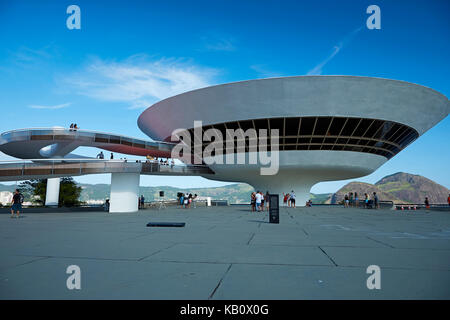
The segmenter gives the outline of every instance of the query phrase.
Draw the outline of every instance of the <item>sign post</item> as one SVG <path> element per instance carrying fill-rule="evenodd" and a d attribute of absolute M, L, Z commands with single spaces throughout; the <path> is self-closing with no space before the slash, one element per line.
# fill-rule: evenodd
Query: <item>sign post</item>
<path fill-rule="evenodd" d="M 270 201 L 269 218 L 269 222 L 278 224 L 279 222 L 279 195 L 277 194 L 270 194 L 269 197 Z"/>

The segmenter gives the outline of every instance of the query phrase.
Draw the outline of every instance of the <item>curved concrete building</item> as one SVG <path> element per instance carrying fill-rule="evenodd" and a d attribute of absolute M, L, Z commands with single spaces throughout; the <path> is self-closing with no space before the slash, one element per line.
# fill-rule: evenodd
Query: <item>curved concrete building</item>
<path fill-rule="evenodd" d="M 376 78 L 348 76 L 301 76 L 245 81 L 214 86 L 181 94 L 158 102 L 143 112 L 137 121 L 140 129 L 153 139 L 169 142 L 174 130 L 183 128 L 194 134 L 194 121 L 202 121 L 202 134 L 209 129 L 218 129 L 226 141 L 236 139 L 227 133 L 227 129 L 257 130 L 266 129 L 273 133 L 277 128 L 279 135 L 279 146 L 273 146 L 268 142 L 269 156 L 278 148 L 279 171 L 274 175 L 261 175 L 261 170 L 267 163 L 260 160 L 252 165 L 249 160 L 256 151 L 250 148 L 252 137 L 244 137 L 245 148 L 235 148 L 225 150 L 223 155 L 214 155 L 201 158 L 215 172 L 214 179 L 226 181 L 245 182 L 264 192 L 279 193 L 296 191 L 298 205 L 304 205 L 308 198 L 311 187 L 318 182 L 362 177 L 371 173 L 448 115 L 450 106 L 448 98 L 432 89 L 407 82 Z M 236 156 L 241 153 L 246 160 L 244 164 L 226 164 L 226 154 Z M 202 141 L 203 150 L 211 143 Z"/>

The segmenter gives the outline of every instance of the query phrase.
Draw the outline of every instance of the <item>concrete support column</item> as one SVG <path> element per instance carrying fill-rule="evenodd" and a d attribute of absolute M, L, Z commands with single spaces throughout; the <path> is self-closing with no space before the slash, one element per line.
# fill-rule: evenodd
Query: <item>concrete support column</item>
<path fill-rule="evenodd" d="M 60 178 L 48 178 L 47 181 L 46 194 L 46 198 L 45 205 L 48 206 L 58 206 L 59 201 L 60 183 Z"/>
<path fill-rule="evenodd" d="M 311 184 L 306 185 L 296 184 L 298 185 L 288 184 L 282 187 L 278 185 L 274 185 L 266 184 L 265 187 L 258 188 L 258 186 L 255 187 L 255 191 L 262 191 L 265 196 L 267 189 L 270 194 L 279 194 L 279 206 L 282 207 L 283 205 L 283 193 L 291 193 L 291 191 L 294 191 L 296 198 L 295 203 L 297 207 L 305 207 L 306 203 L 311 197 L 310 191 L 311 187 Z"/>
<path fill-rule="evenodd" d="M 111 176 L 110 204 L 110 213 L 117 212 L 134 212 L 138 211 L 138 202 L 139 192 L 140 174 L 138 173 L 112 173 Z"/>

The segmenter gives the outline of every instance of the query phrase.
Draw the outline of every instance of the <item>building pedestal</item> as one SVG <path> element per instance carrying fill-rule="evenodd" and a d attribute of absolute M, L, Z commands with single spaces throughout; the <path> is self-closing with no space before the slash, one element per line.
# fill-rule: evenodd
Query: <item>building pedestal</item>
<path fill-rule="evenodd" d="M 140 174 L 138 173 L 111 173 L 110 206 L 109 213 L 120 212 L 134 212 L 138 211 L 138 202 L 139 192 Z"/>

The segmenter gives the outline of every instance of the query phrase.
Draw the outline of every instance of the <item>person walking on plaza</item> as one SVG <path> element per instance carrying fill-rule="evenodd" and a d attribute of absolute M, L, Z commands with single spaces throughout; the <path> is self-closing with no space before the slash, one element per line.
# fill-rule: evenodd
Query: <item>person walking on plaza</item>
<path fill-rule="evenodd" d="M 20 190 L 16 189 L 12 199 L 11 214 L 11 218 L 15 217 L 14 216 L 14 212 L 16 212 L 16 217 L 19 218 L 20 212 L 22 210 L 23 196 L 19 191 Z"/>

